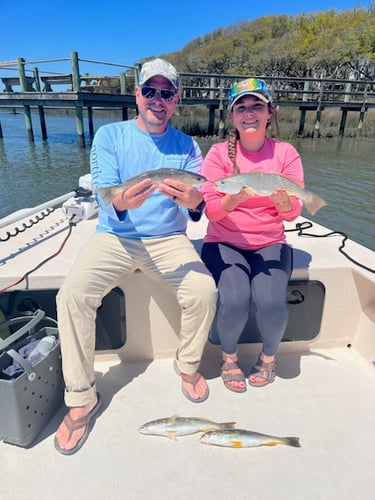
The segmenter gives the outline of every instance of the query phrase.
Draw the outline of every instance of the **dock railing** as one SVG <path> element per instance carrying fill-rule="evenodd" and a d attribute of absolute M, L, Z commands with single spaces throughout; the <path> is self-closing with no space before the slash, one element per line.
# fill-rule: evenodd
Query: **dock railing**
<path fill-rule="evenodd" d="M 259 75 L 255 75 L 254 78 L 260 78 L 264 80 L 269 88 L 274 102 L 280 105 L 294 105 L 298 106 L 300 102 L 320 101 L 338 106 L 340 103 L 357 102 L 363 102 L 364 98 L 375 106 L 375 80 L 364 80 L 294 77 L 279 77 Z M 220 75 L 210 74 L 180 73 L 181 87 L 181 100 L 195 100 L 202 101 L 222 99 L 226 102 L 230 87 L 235 83 L 250 77 L 245 75 Z"/>
<path fill-rule="evenodd" d="M 226 102 L 229 89 L 233 83 L 245 79 L 250 76 L 264 79 L 270 90 L 274 101 L 279 105 L 297 105 L 301 102 L 320 101 L 337 105 L 341 103 L 363 102 L 364 96 L 369 104 L 375 104 L 375 79 L 341 79 L 260 75 L 212 74 L 192 73 L 180 72 L 180 88 L 181 102 L 204 104 L 208 101 L 220 101 Z M 130 95 L 134 94 L 134 86 L 138 81 L 138 77 L 141 65 L 126 65 L 78 58 L 78 52 L 72 52 L 70 58 L 44 60 L 38 61 L 26 61 L 22 58 L 12 61 L 0 62 L 0 70 L 12 70 L 13 74 L 9 77 L 0 73 L 1 79 L 4 86 L 3 92 L 34 92 L 41 88 L 46 92 L 61 92 L 61 86 L 65 86 L 63 92 L 79 91 L 83 90 L 87 92 L 92 90 L 96 93 L 100 87 L 102 92 L 114 93 Z M 62 73 L 53 73 L 43 70 L 40 65 L 56 63 L 69 63 L 69 71 Z M 97 73 L 97 66 L 114 67 L 123 69 L 115 74 Z M 93 75 L 89 73 L 82 74 L 80 66 L 84 64 L 94 64 L 96 71 Z M 38 63 L 40 67 L 29 67 Z M 32 76 L 25 73 L 31 72 Z"/>
<path fill-rule="evenodd" d="M 93 108 L 121 108 L 123 119 L 127 119 L 129 107 L 136 109 L 134 87 L 139 80 L 140 63 L 132 66 L 84 59 L 79 58 L 77 52 L 72 52 L 70 58 L 38 61 L 26 61 L 21 58 L 14 61 L 0 62 L 0 70 L 13 71 L 13 76 L 0 76 L 5 88 L 0 95 L 0 107 L 23 107 L 28 135 L 30 140 L 34 141 L 32 128 L 30 107 L 38 107 L 43 140 L 47 138 L 43 106 L 56 107 L 74 107 L 76 113 L 78 141 L 80 146 L 85 146 L 83 127 L 83 109 L 87 108 L 89 120 L 90 137 L 93 133 L 92 112 Z M 362 127 L 367 110 L 375 107 L 375 79 L 343 79 L 257 75 L 250 76 L 264 79 L 269 88 L 276 106 L 297 107 L 300 112 L 299 136 L 303 133 L 306 113 L 312 111 L 316 113 L 314 135 L 319 135 L 321 115 L 325 108 L 334 107 L 339 108 L 341 112 L 339 135 L 343 136 L 348 112 L 354 111 L 359 113 L 358 130 Z M 228 106 L 227 98 L 229 89 L 233 83 L 247 78 L 250 75 L 206 74 L 180 72 L 180 106 L 200 106 L 208 108 L 208 135 L 213 135 L 215 130 L 219 130 L 219 136 L 223 133 L 225 117 Z M 41 69 L 40 65 L 56 63 L 68 64 L 68 70 L 63 73 L 53 73 Z M 81 68 L 95 64 L 95 74 L 82 73 Z M 103 73 L 97 71 L 98 65 L 107 67 Z M 117 72 L 111 75 L 108 67 L 115 67 Z M 219 126 L 214 125 L 219 113 Z M 35 63 L 40 66 L 30 68 Z M 0 139 L 2 134 L 0 122 Z M 25 74 L 31 72 L 32 76 Z"/>

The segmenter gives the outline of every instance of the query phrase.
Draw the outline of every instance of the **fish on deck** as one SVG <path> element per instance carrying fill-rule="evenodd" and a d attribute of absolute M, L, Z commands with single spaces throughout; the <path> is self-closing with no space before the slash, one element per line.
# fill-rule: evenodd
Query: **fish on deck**
<path fill-rule="evenodd" d="M 206 432 L 216 430 L 232 428 L 235 426 L 235 422 L 218 423 L 205 418 L 189 417 L 180 417 L 175 415 L 173 416 L 159 419 L 148 422 L 142 425 L 138 430 L 141 434 L 163 436 L 176 441 L 177 436 L 183 436 L 193 434 L 200 432 Z"/>
<path fill-rule="evenodd" d="M 249 195 L 271 195 L 276 189 L 284 189 L 289 196 L 295 196 L 301 199 L 309 213 L 313 215 L 322 207 L 327 205 L 326 201 L 315 194 L 300 187 L 298 184 L 287 177 L 279 174 L 260 172 L 250 172 L 246 173 L 242 173 L 225 177 L 217 180 L 214 184 L 215 189 L 220 192 L 230 194 L 237 194 L 241 189 L 245 189 Z"/>
<path fill-rule="evenodd" d="M 190 185 L 193 186 L 199 185 L 203 183 L 207 180 L 204 176 L 187 170 L 170 168 L 161 168 L 159 169 L 146 171 L 136 176 L 130 178 L 123 183 L 116 185 L 105 187 L 100 187 L 96 189 L 97 193 L 101 196 L 106 205 L 110 204 L 115 196 L 119 193 L 125 191 L 136 184 L 146 179 L 150 179 L 150 184 L 138 193 L 139 194 L 150 187 L 151 185 L 161 183 L 167 178 L 175 179 Z"/>
<path fill-rule="evenodd" d="M 244 448 L 264 446 L 274 446 L 280 444 L 282 444 L 294 447 L 300 447 L 299 437 L 280 437 L 264 434 L 242 429 L 232 428 L 234 429 L 226 429 L 214 431 L 210 431 L 202 435 L 199 441 L 204 444 L 225 447 L 240 448 Z"/>

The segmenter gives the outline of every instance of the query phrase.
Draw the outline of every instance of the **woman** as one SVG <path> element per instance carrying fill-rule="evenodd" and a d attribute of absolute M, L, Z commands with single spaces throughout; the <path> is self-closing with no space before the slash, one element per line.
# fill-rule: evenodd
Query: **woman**
<path fill-rule="evenodd" d="M 235 392 L 246 392 L 246 378 L 238 364 L 237 349 L 239 339 L 248 319 L 250 304 L 254 301 L 256 308 L 256 317 L 262 340 L 262 350 L 255 365 L 251 368 L 248 383 L 253 386 L 264 386 L 275 379 L 275 355 L 287 325 L 287 309 L 286 298 L 287 286 L 292 270 L 292 250 L 286 243 L 283 222 L 295 220 L 302 213 L 302 203 L 300 199 L 288 196 L 285 190 L 277 189 L 269 196 L 248 194 L 244 188 L 237 194 L 219 193 L 213 184 L 219 178 L 252 171 L 281 174 L 286 176 L 303 187 L 303 168 L 299 154 L 291 144 L 267 137 L 267 128 L 273 122 L 279 135 L 276 111 L 265 82 L 259 79 L 251 78 L 233 85 L 229 93 L 230 111 L 234 129 L 227 141 L 213 145 L 207 154 L 201 172 L 210 181 L 201 186 L 206 203 L 206 212 L 209 222 L 207 232 L 202 249 L 202 259 L 215 278 L 219 292 L 218 308 L 213 326 L 213 333 L 218 336 L 222 350 L 221 376 L 226 387 Z"/>

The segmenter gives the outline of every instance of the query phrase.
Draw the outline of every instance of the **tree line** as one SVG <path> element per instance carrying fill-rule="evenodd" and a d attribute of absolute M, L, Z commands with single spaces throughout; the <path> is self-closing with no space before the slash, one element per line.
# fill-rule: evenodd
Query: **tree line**
<path fill-rule="evenodd" d="M 181 72 L 227 74 L 245 75 L 290 76 L 297 77 L 375 79 L 375 1 L 367 7 L 339 12 L 335 10 L 313 13 L 306 13 L 295 16 L 283 15 L 270 15 L 220 28 L 204 36 L 196 38 L 179 51 L 160 55 L 170 61 Z"/>

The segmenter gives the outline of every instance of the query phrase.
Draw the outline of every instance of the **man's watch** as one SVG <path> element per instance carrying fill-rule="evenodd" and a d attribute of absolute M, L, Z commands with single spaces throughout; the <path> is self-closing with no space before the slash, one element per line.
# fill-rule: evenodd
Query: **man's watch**
<path fill-rule="evenodd" d="M 197 213 L 201 213 L 204 209 L 206 205 L 206 203 L 203 199 L 198 205 L 196 208 L 192 209 L 187 209 L 190 211 L 188 212 Z"/>

